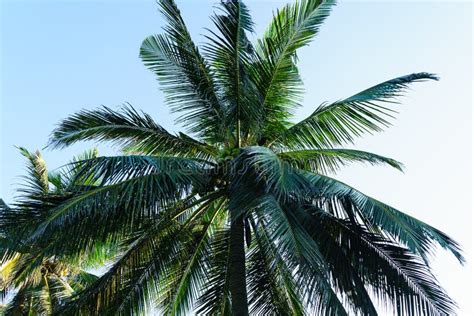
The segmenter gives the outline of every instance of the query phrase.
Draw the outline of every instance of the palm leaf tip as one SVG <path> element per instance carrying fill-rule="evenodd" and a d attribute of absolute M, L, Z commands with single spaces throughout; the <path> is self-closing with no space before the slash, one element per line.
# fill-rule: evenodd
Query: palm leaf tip
<path fill-rule="evenodd" d="M 336 103 L 344 102 L 348 103 L 353 102 L 364 102 L 370 105 L 373 101 L 390 102 L 394 101 L 389 99 L 401 96 L 412 83 L 423 82 L 430 80 L 438 81 L 439 77 L 434 74 L 426 72 L 421 72 L 402 76 L 392 79 L 386 81 L 376 85 L 342 101 Z"/>
<path fill-rule="evenodd" d="M 367 163 L 374 165 L 379 165 L 386 164 L 402 172 L 404 171 L 404 165 L 394 159 L 363 151 L 348 149 L 315 149 L 311 150 L 302 150 L 283 152 L 277 155 L 284 161 L 295 167 L 313 172 L 325 174 L 329 172 L 334 173 L 342 167 L 352 162 Z"/>
<path fill-rule="evenodd" d="M 408 75 L 404 77 L 399 78 L 400 81 L 404 83 L 408 83 L 417 81 L 421 81 L 432 80 L 439 81 L 440 79 L 441 78 L 437 75 L 433 73 L 423 72 L 419 72 L 421 73 L 415 73 Z"/>
<path fill-rule="evenodd" d="M 15 146 L 20 152 L 27 160 L 28 176 L 24 177 L 27 179 L 29 189 L 27 190 L 31 193 L 43 193 L 48 191 L 49 185 L 48 176 L 48 172 L 46 164 L 44 160 L 40 151 L 30 152 L 26 148 L 19 146 Z"/>
<path fill-rule="evenodd" d="M 344 99 L 331 103 L 323 103 L 308 117 L 278 135 L 268 144 L 293 148 L 331 148 L 349 143 L 354 143 L 355 138 L 359 137 L 366 133 L 370 134 L 381 131 L 385 128 L 390 126 L 396 110 L 386 105 L 400 103 L 397 99 L 408 89 L 409 84 L 429 80 L 438 80 L 437 76 L 431 73 L 421 72 L 399 77 L 383 82 Z"/>
<path fill-rule="evenodd" d="M 429 237 L 433 239 L 445 250 L 451 252 L 461 265 L 464 265 L 466 262 L 466 258 L 464 257 L 462 249 L 460 244 L 445 233 L 431 226 L 427 225 L 426 233 Z"/>

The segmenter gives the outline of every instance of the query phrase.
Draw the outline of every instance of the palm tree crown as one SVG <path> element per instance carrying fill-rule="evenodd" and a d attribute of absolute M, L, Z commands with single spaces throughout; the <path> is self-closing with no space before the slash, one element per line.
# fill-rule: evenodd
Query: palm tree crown
<path fill-rule="evenodd" d="M 442 232 L 331 177 L 341 166 L 354 162 L 389 165 L 401 170 L 403 166 L 395 160 L 367 152 L 341 148 L 363 134 L 377 132 L 389 125 L 397 99 L 411 83 L 438 79 L 431 73 L 416 73 L 386 81 L 347 98 L 318 106 L 310 116 L 295 124 L 292 115 L 300 104 L 303 88 L 297 65 L 297 50 L 309 43 L 318 32 L 334 4 L 332 0 L 302 0 L 285 6 L 276 13 L 262 37 L 254 43 L 246 36 L 253 31 L 253 23 L 247 7 L 239 0 L 222 1 L 211 18 L 215 28 L 209 31 L 208 43 L 201 47 L 195 45 L 176 5 L 173 0 L 160 0 L 159 5 L 166 22 L 164 33 L 146 38 L 140 49 L 140 58 L 157 77 L 169 105 L 186 128 L 185 133 L 170 134 L 148 115 L 127 104 L 117 111 L 107 107 L 78 112 L 63 120 L 53 132 L 50 147 L 60 148 L 85 140 L 113 142 L 123 151 L 123 156 L 91 157 L 74 164 L 74 181 L 88 181 L 80 189 L 54 200 L 49 193 L 41 193 L 45 214 L 22 239 L 31 246 L 43 245 L 44 254 L 64 258 L 92 252 L 105 242 L 114 242 L 119 249 L 108 270 L 90 286 L 68 299 L 58 310 L 58 314 L 105 315 L 145 314 L 151 305 L 170 315 L 183 315 L 192 310 L 199 314 L 226 315 L 270 314 L 275 315 L 344 315 L 349 314 L 375 315 L 374 298 L 389 302 L 397 315 L 432 315 L 452 313 L 455 304 L 438 284 L 429 267 L 429 257 L 437 244 L 450 251 L 463 263 L 458 244 Z"/>
<path fill-rule="evenodd" d="M 1 296 L 7 303 L 1 315 L 51 315 L 54 309 L 62 305 L 73 295 L 95 282 L 98 277 L 85 270 L 86 266 L 90 268 L 106 263 L 107 258 L 113 257 L 113 243 L 98 245 L 94 252 L 87 253 L 83 252 L 78 256 L 59 257 L 48 250 L 48 243 L 31 243 L 21 238 L 30 235 L 35 228 L 47 215 L 50 208 L 48 204 L 63 200 L 78 189 L 79 183 L 86 186 L 86 182 L 72 181 L 73 169 L 66 173 L 67 168 L 61 172 L 49 172 L 40 152 L 30 152 L 24 148 L 20 147 L 20 152 L 27 160 L 27 168 L 28 174 L 25 178 L 26 182 L 21 191 L 17 201 L 11 208 L 0 199 L 0 213 L 2 233 L 0 240 L 0 248 L 3 254 L 0 260 L 0 286 Z M 97 151 L 90 151 L 73 159 L 76 163 L 83 159 L 97 157 Z"/>

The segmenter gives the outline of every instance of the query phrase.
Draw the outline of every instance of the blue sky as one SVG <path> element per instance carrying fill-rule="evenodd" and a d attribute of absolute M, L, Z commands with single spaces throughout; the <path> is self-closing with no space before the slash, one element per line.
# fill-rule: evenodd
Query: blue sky
<path fill-rule="evenodd" d="M 314 42 L 299 53 L 300 65 L 306 90 L 304 105 L 297 113 L 296 119 L 302 119 L 321 103 L 346 97 L 377 83 L 401 75 L 422 71 L 440 74 L 441 81 L 414 85 L 401 106 L 397 106 L 400 112 L 392 128 L 381 134 L 366 137 L 355 144 L 357 148 L 393 157 L 405 163 L 405 174 L 382 167 L 356 166 L 344 170 L 337 177 L 367 193 L 444 230 L 462 243 L 469 258 L 471 253 L 472 131 L 472 4 L 465 2 L 432 2 L 342 1 L 334 10 Z M 1 0 L 1 42 L 0 177 L 1 181 L 0 196 L 10 203 L 23 170 L 23 162 L 14 144 L 33 149 L 44 147 L 53 128 L 60 119 L 83 108 L 91 109 L 102 104 L 113 107 L 128 102 L 149 113 L 162 125 L 172 131 L 180 130 L 173 123 L 174 117 L 163 103 L 163 97 L 152 74 L 145 69 L 138 58 L 138 50 L 142 40 L 148 35 L 160 32 L 162 22 L 153 1 L 25 1 Z M 439 252 L 434 264 L 438 277 L 447 290 L 459 302 L 461 315 L 469 315 L 473 311 L 470 303 L 472 294 L 470 265 L 461 268 L 446 252 Z M 212 11 L 212 1 L 178 1 L 188 24 L 197 42 L 203 42 L 203 26 L 210 26 L 208 17 Z M 246 1 L 255 18 L 257 34 L 261 32 L 271 17 L 272 11 L 286 1 Z M 93 144 L 80 144 L 61 151 L 46 150 L 43 155 L 52 168 L 65 164 L 70 157 Z M 113 150 L 105 145 L 99 145 L 101 154 L 113 154 Z"/>

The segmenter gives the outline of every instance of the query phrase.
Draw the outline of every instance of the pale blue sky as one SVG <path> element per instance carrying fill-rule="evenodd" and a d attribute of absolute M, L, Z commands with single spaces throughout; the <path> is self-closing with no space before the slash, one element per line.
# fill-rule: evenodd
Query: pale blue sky
<path fill-rule="evenodd" d="M 381 134 L 367 137 L 357 143 L 357 148 L 368 150 L 395 158 L 406 164 L 405 174 L 381 167 L 357 166 L 343 171 L 338 177 L 367 193 L 440 228 L 462 243 L 469 259 L 471 254 L 472 130 L 472 4 L 465 2 L 394 2 L 380 1 L 340 2 L 327 21 L 315 41 L 300 52 L 300 65 L 307 93 L 301 109 L 297 113 L 297 119 L 303 118 L 322 102 L 343 98 L 379 82 L 412 72 L 425 71 L 440 74 L 441 81 L 414 85 L 400 108 L 401 112 L 392 128 Z M 114 107 L 126 101 L 149 113 L 165 127 L 175 131 L 173 117 L 163 103 L 163 97 L 152 74 L 145 69 L 138 58 L 138 50 L 142 40 L 148 35 L 159 32 L 162 22 L 153 0 L 128 1 L 23 1 L 1 0 L 1 99 L 0 196 L 10 203 L 23 168 L 23 162 L 14 145 L 20 145 L 32 149 L 45 147 L 49 134 L 60 119 L 82 108 L 90 109 L 102 104 Z M 434 264 L 436 273 L 447 290 L 459 302 L 461 315 L 472 314 L 471 298 L 472 294 L 470 266 L 460 267 L 446 252 L 440 252 Z M 208 26 L 213 1 L 179 1 L 184 16 L 197 42 L 202 41 L 203 26 Z M 254 1 L 247 1 L 257 24 L 257 33 L 261 32 L 271 17 L 271 11 L 286 1 Z M 61 151 L 45 151 L 44 155 L 50 166 L 57 167 L 66 162 L 70 156 L 92 146 L 82 143 Z M 102 144 L 99 148 L 103 155 L 114 152 Z"/>

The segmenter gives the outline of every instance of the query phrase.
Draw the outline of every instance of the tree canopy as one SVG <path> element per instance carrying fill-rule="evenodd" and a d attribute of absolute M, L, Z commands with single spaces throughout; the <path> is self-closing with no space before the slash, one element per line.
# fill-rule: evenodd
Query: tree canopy
<path fill-rule="evenodd" d="M 207 31 L 207 43 L 199 47 L 194 43 L 174 0 L 159 0 L 159 7 L 166 24 L 161 34 L 147 37 L 140 46 L 140 57 L 157 78 L 168 105 L 185 129 L 177 134 L 168 132 L 149 115 L 127 103 L 117 110 L 107 107 L 80 110 L 61 121 L 50 137 L 49 147 L 59 149 L 84 140 L 113 144 L 123 153 L 116 156 L 100 156 L 92 152 L 76 159 L 56 173 L 48 173 L 39 153 L 32 154 L 22 149 L 29 162 L 25 188 L 13 206 L 1 205 L 0 222 L 3 255 L 2 270 L 11 269 L 12 281 L 2 288 L 19 287 L 16 297 L 23 297 L 21 290 L 47 285 L 34 276 L 43 276 L 44 265 L 52 260 L 67 270 L 67 276 L 59 275 L 56 279 L 61 282 L 75 281 L 86 261 L 109 262 L 108 268 L 102 275 L 89 277 L 83 286 L 45 306 L 51 306 L 47 313 L 62 315 L 142 315 L 157 307 L 163 314 L 184 315 L 192 311 L 198 314 L 227 315 L 377 315 L 376 300 L 390 306 L 396 315 L 444 315 L 453 313 L 455 305 L 430 271 L 430 258 L 437 246 L 447 249 L 462 263 L 464 259 L 458 244 L 443 232 L 334 178 L 334 174 L 342 167 L 357 162 L 403 169 L 402 163 L 390 158 L 345 147 L 361 136 L 378 132 L 389 126 L 397 111 L 398 99 L 411 84 L 439 79 L 435 74 L 421 72 L 391 79 L 348 97 L 319 105 L 307 118 L 294 123 L 294 111 L 301 105 L 303 85 L 297 66 L 297 50 L 311 43 L 335 4 L 333 0 L 301 0 L 286 5 L 275 13 L 264 34 L 254 43 L 247 36 L 255 31 L 251 15 L 243 1 L 222 0 L 211 18 L 215 29 Z M 19 308 L 21 313 L 27 313 L 28 305 L 25 299 Z M 27 258 L 25 264 L 17 264 L 18 258 Z"/>

